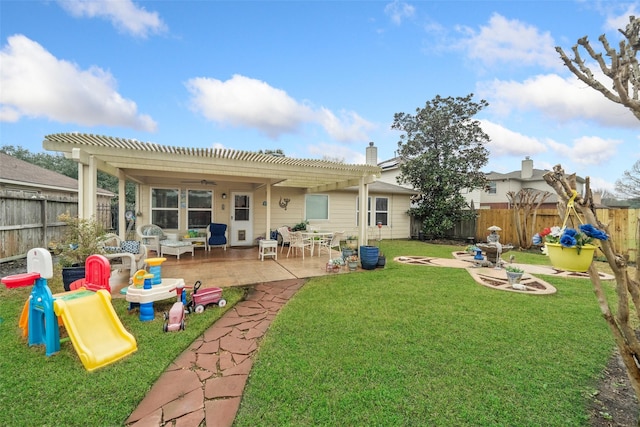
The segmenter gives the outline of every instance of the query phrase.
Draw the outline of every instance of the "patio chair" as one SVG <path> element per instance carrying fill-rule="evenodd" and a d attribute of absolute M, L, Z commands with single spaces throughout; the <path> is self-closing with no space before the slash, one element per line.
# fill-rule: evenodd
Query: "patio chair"
<path fill-rule="evenodd" d="M 148 251 L 146 246 L 137 241 L 121 240 L 117 235 L 110 233 L 105 236 L 105 256 L 110 262 L 112 273 L 126 273 L 130 280 L 135 272 L 145 267 L 145 261 L 148 256 Z"/>
<path fill-rule="evenodd" d="M 214 247 L 223 247 L 226 252 L 227 244 L 227 224 L 217 223 L 211 223 L 207 229 L 208 235 L 208 242 L 209 248 Z"/>
<path fill-rule="evenodd" d="M 136 228 L 136 233 L 142 244 L 147 245 L 148 250 L 152 250 L 156 252 L 157 256 L 159 256 L 161 252 L 160 245 L 160 241 L 167 239 L 162 229 L 158 226 L 154 224 L 144 224 L 146 225 L 141 225 Z"/>
<path fill-rule="evenodd" d="M 290 240 L 289 249 L 287 255 L 288 258 L 292 248 L 296 252 L 301 249 L 303 260 L 305 255 L 305 249 L 308 249 L 311 253 L 313 245 L 313 241 L 309 239 L 304 237 L 300 231 L 290 232 Z"/>
<path fill-rule="evenodd" d="M 290 243 L 290 232 L 288 226 L 284 226 L 279 228 L 278 227 L 277 231 L 280 235 L 282 239 L 281 248 L 281 254 L 286 243 L 288 246 Z"/>
<path fill-rule="evenodd" d="M 336 247 L 338 251 L 341 252 L 341 247 L 340 245 L 345 233 L 344 231 L 340 232 L 334 232 L 331 239 L 327 239 L 322 241 L 319 248 L 319 253 L 322 249 L 326 249 L 331 258 L 331 250 Z"/>

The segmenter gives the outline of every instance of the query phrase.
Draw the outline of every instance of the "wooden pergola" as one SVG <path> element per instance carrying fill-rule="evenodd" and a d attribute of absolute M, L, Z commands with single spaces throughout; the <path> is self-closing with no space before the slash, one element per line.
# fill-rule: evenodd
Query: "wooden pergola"
<path fill-rule="evenodd" d="M 381 169 L 375 165 L 355 165 L 315 159 L 301 159 L 228 149 L 176 147 L 129 139 L 78 133 L 59 133 L 45 136 L 43 147 L 47 150 L 61 152 L 78 163 L 79 217 L 86 218 L 95 215 L 97 210 L 97 170 L 102 171 L 119 178 L 119 211 L 125 212 L 125 184 L 127 180 L 140 184 L 148 184 L 159 177 L 179 180 L 226 181 L 242 182 L 250 185 L 255 189 L 265 187 L 270 201 L 272 187 L 300 188 L 309 193 L 325 192 L 358 186 L 359 204 L 359 231 L 362 241 L 368 241 L 366 224 L 368 188 L 380 175 Z M 271 206 L 268 207 L 265 228 L 267 235 L 271 227 Z M 125 223 L 120 221 L 119 235 L 125 236 Z"/>

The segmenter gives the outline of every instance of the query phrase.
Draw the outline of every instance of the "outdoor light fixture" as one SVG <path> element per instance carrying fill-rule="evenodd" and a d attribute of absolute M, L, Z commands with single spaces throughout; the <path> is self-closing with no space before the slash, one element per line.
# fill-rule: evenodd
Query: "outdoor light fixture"
<path fill-rule="evenodd" d="M 226 193 L 222 193 L 222 199 L 226 199 L 227 198 L 227 194 Z"/>

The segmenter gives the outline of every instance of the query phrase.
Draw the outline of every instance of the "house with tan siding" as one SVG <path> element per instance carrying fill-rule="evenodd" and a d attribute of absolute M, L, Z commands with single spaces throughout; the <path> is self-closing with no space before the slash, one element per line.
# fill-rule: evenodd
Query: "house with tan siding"
<path fill-rule="evenodd" d="M 202 149 L 167 146 L 129 139 L 74 133 L 46 135 L 43 144 L 44 149 L 64 153 L 79 164 L 79 193 L 83 196 L 78 210 L 81 217 L 90 217 L 95 210 L 96 200 L 95 177 L 98 169 L 119 178 L 120 212 L 124 212 L 124 188 L 127 181 L 137 183 L 136 220 L 138 224 L 156 224 L 166 231 L 181 235 L 192 229 L 204 229 L 210 222 L 227 223 L 229 244 L 233 246 L 254 246 L 257 238 L 269 235 L 281 225 L 291 226 L 305 221 L 320 230 L 345 231 L 345 235 L 358 235 L 361 245 L 378 238 L 410 238 L 410 219 L 407 213 L 412 190 L 379 181 L 380 169 L 375 163 L 375 154 L 367 151 L 367 156 L 373 156 L 372 164 L 355 165 L 323 160 L 297 159 L 253 152 L 224 149 Z M 125 221 L 120 221 L 119 235 L 125 235 Z"/>

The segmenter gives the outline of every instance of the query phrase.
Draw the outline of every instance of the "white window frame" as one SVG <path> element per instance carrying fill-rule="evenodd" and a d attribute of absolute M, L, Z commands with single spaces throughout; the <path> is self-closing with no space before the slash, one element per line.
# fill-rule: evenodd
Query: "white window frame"
<path fill-rule="evenodd" d="M 321 221 L 329 221 L 330 205 L 329 194 L 306 194 L 305 197 L 305 220 L 310 221 L 308 220 Z M 314 199 L 317 198 L 324 198 L 326 201 L 326 217 L 310 217 L 311 213 L 315 214 L 312 209 L 309 208 L 310 199 Z"/>
<path fill-rule="evenodd" d="M 179 188 L 163 187 L 152 187 L 150 190 L 151 221 L 151 222 L 155 223 L 159 221 L 154 221 L 154 213 L 156 212 L 165 211 L 169 212 L 174 211 L 177 213 L 176 220 L 176 227 L 169 227 L 164 224 L 156 224 L 162 226 L 162 228 L 175 229 L 179 229 L 180 221 L 181 190 Z M 177 194 L 177 206 L 173 207 L 164 207 L 154 206 L 154 192 L 158 190 L 169 191 L 175 191 Z"/>
<path fill-rule="evenodd" d="M 192 188 L 186 190 L 187 198 L 186 196 L 187 206 L 186 216 L 187 222 L 187 229 L 198 229 L 202 227 L 193 227 L 189 224 L 190 220 L 190 212 L 210 212 L 210 223 L 214 221 L 214 203 L 215 199 L 213 190 L 207 189 Z M 210 192 L 210 207 L 206 208 L 193 208 L 189 205 L 190 195 L 191 191 L 206 192 Z M 209 225 L 207 224 L 205 228 Z"/>
<path fill-rule="evenodd" d="M 378 214 L 385 214 L 386 216 L 386 220 L 382 222 L 383 227 L 384 226 L 388 226 L 389 224 L 389 215 L 390 217 L 389 208 L 389 197 L 375 197 L 375 202 L 374 206 L 375 206 L 374 216 L 376 221 L 375 225 L 377 226 L 378 220 Z M 386 200 L 386 210 L 378 210 L 378 200 Z"/>

